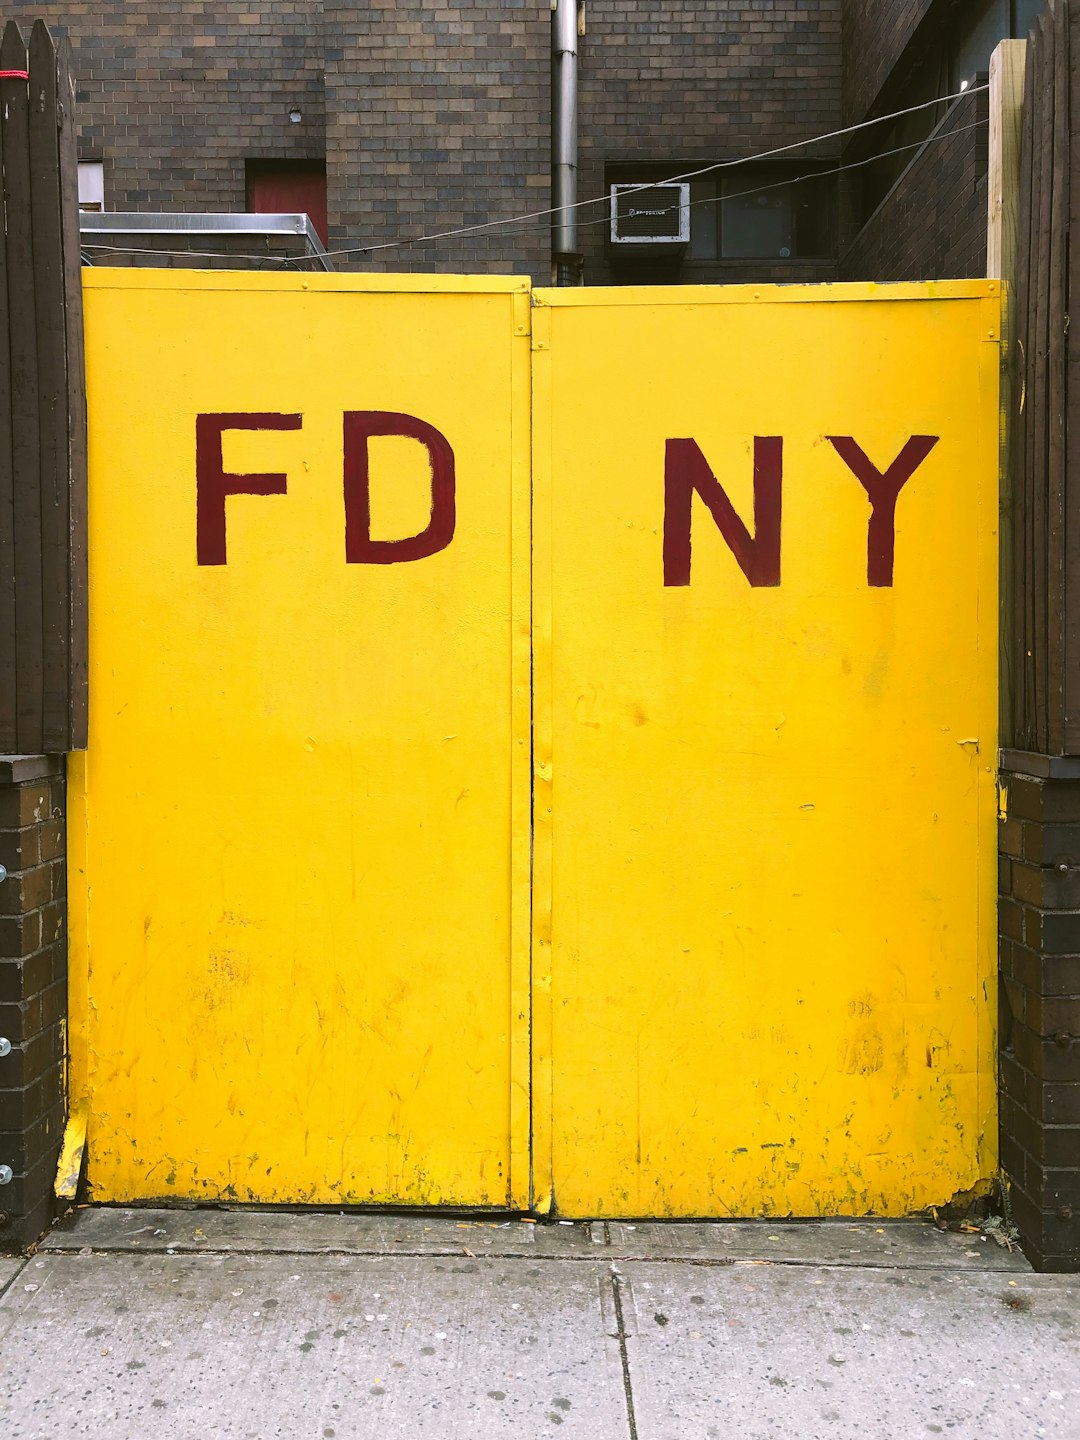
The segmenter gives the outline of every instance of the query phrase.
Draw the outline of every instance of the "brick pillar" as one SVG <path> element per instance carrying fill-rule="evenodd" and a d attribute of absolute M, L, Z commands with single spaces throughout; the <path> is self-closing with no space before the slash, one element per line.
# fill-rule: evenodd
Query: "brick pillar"
<path fill-rule="evenodd" d="M 1009 1178 L 1013 1217 L 1029 1259 L 1039 1271 L 1080 1271 L 1080 759 L 1004 751 L 1000 779 L 1005 791 L 1005 817 L 1000 824 L 999 936 L 1001 989 L 1000 1066 L 1002 1166 Z"/>
<path fill-rule="evenodd" d="M 66 1050 L 67 968 L 64 757 L 60 756 L 0 756 L 0 862 L 9 874 L 0 884 L 0 1036 L 11 1045 L 0 1044 L 0 1166 L 9 1167 L 13 1177 L 0 1187 L 0 1250 L 22 1249 L 37 1239 L 53 1219 L 53 1192 L 57 1160 L 65 1123 L 64 1071 Z"/>

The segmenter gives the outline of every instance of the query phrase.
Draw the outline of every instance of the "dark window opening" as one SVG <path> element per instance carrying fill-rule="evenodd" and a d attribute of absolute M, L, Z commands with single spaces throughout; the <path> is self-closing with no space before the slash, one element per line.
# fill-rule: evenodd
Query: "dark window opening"
<path fill-rule="evenodd" d="M 328 227 L 326 169 L 322 161 L 295 161 L 260 160 L 246 162 L 247 207 L 250 214 L 283 214 L 306 213 L 322 242 L 326 246 Z"/>
<path fill-rule="evenodd" d="M 608 255 L 620 281 L 633 264 L 635 272 L 664 269 L 666 278 L 676 279 L 683 265 L 757 261 L 781 267 L 788 263 L 835 260 L 837 196 L 836 176 L 784 162 L 733 167 L 690 182 L 690 245 L 667 258 L 659 251 L 647 259 L 617 252 L 612 246 Z M 608 166 L 608 184 L 650 184 L 672 175 L 703 168 L 701 163 L 671 161 L 662 166 Z"/>

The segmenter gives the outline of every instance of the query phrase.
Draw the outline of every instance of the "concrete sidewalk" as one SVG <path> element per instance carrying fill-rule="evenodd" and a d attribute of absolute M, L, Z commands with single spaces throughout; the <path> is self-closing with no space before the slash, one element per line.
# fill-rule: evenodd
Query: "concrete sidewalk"
<path fill-rule="evenodd" d="M 980 1440 L 1076 1440 L 1080 1435 L 1080 1276 L 1035 1275 L 1022 1258 L 977 1235 L 944 1234 L 920 1222 L 540 1225 L 521 1222 L 220 1211 L 90 1209 L 28 1260 L 0 1260 L 0 1438 L 91 1437 L 345 1440 L 398 1434 L 412 1439 L 753 1440 L 763 1437 L 881 1440 L 942 1435 Z"/>

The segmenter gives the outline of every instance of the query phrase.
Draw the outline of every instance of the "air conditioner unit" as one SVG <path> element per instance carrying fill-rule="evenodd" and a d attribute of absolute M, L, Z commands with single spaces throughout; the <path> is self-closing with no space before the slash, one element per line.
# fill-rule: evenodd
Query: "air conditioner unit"
<path fill-rule="evenodd" d="M 690 237 L 690 187 L 688 183 L 663 182 L 649 185 L 623 183 L 610 185 L 610 244 L 621 249 L 648 250 L 657 253 L 669 253 L 688 244 Z"/>

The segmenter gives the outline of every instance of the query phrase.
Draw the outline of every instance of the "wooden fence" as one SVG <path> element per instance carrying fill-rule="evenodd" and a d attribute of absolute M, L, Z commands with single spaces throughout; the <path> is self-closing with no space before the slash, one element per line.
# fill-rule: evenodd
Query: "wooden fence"
<path fill-rule="evenodd" d="M 1069 294 L 1080 293 L 1080 242 L 1070 246 L 1070 231 L 1080 233 L 1080 153 L 1080 5 L 1058 0 L 1041 15 L 1027 51 L 1021 143 L 1016 274 L 1010 309 L 1016 369 L 1010 431 L 1010 494 L 1002 539 L 1011 549 L 1011 575 L 1006 575 L 1007 606 L 1004 689 L 1012 696 L 1011 715 L 1003 716 L 1004 739 L 1015 748 L 1052 755 L 1080 754 L 1080 326 L 1069 326 Z"/>
<path fill-rule="evenodd" d="M 0 159 L 3 178 L 4 222 L 0 230 L 0 752 L 51 753 L 85 747 L 87 726 L 86 431 L 74 93 L 67 66 L 43 21 L 34 24 L 28 47 L 16 22 L 7 23 L 0 46 Z"/>

